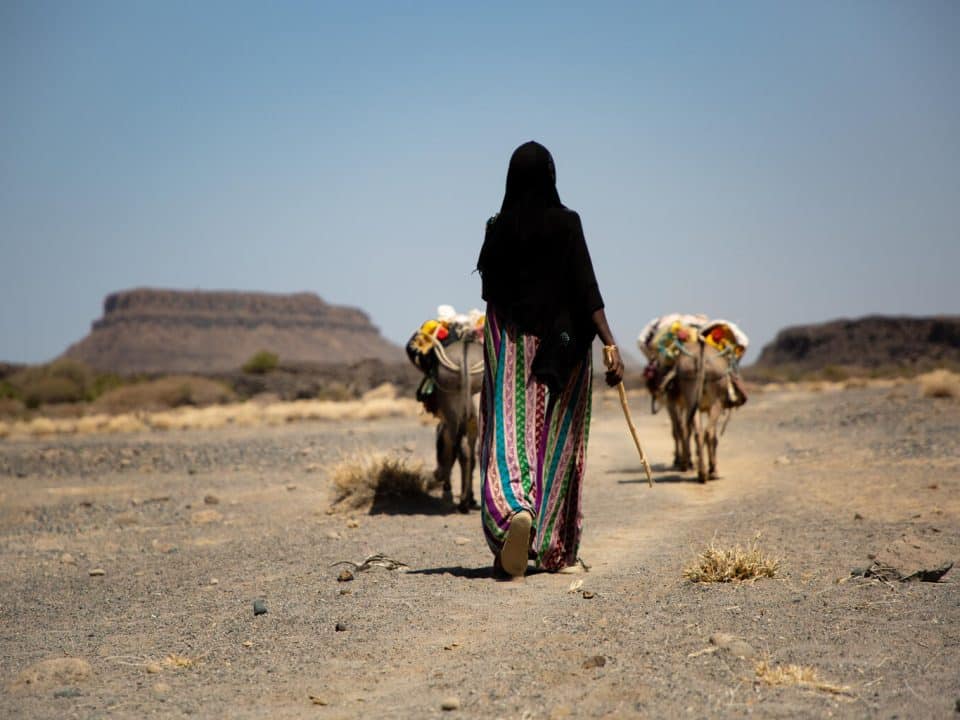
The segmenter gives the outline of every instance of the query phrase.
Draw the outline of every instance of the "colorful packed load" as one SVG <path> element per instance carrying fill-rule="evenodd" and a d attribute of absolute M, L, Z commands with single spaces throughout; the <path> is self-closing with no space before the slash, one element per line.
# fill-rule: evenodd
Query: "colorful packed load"
<path fill-rule="evenodd" d="M 694 344 L 699 338 L 725 355 L 731 355 L 736 362 L 740 359 L 748 347 L 749 339 L 736 324 L 722 319 L 710 320 L 704 314 L 681 314 L 675 313 L 653 319 L 645 326 L 638 339 L 638 347 L 651 363 L 656 363 L 662 367 L 672 365 L 680 354 L 692 354 L 691 340 Z"/>
<path fill-rule="evenodd" d="M 454 307 L 449 305 L 440 305 L 437 309 L 436 317 L 426 320 L 411 337 L 407 345 L 407 353 L 412 362 L 424 372 L 430 372 L 436 365 L 434 350 L 437 346 L 443 348 L 462 340 L 482 343 L 485 323 L 485 315 L 475 308 L 466 313 L 457 313 Z"/>

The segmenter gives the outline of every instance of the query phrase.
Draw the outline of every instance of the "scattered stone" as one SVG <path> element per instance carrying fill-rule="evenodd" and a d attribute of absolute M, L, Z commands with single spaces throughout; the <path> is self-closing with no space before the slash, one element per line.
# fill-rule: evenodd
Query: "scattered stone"
<path fill-rule="evenodd" d="M 64 688 L 53 693 L 54 698 L 74 698 L 82 696 L 82 693 L 79 688 L 73 687 Z"/>
<path fill-rule="evenodd" d="M 316 472 L 320 469 L 320 465 L 316 463 L 312 463 L 304 466 L 304 471 L 310 473 Z"/>
<path fill-rule="evenodd" d="M 340 596 L 341 595 L 346 595 L 351 594 L 352 590 L 348 587 L 341 587 L 339 591 Z"/>
<path fill-rule="evenodd" d="M 459 546 L 461 546 L 466 545 L 470 543 L 470 539 L 463 537 L 458 537 L 454 539 L 454 543 Z"/>
<path fill-rule="evenodd" d="M 209 584 L 212 585 L 217 585 L 220 583 L 219 582 L 218 578 L 212 578 L 209 580 Z"/>
<path fill-rule="evenodd" d="M 261 599 L 256 599 L 253 604 L 254 615 L 256 616 L 268 613 L 267 612 L 267 607 L 265 601 Z"/>
<path fill-rule="evenodd" d="M 289 484 L 287 485 L 286 486 L 286 490 L 291 492 L 296 490 L 298 486 L 295 484 Z"/>
<path fill-rule="evenodd" d="M 156 674 L 162 672 L 162 667 L 159 663 L 153 662 L 148 662 L 144 667 L 147 673 Z"/>
<path fill-rule="evenodd" d="M 791 464 L 791 460 L 785 454 L 776 458 L 774 462 L 775 465 L 787 465 Z"/>
<path fill-rule="evenodd" d="M 854 512 L 854 520 L 863 520 L 864 518 L 862 514 L 858 512 Z"/>
<path fill-rule="evenodd" d="M 338 632 L 342 632 L 347 630 L 347 625 L 345 622 L 339 621 L 335 624 L 335 631 Z"/>
<path fill-rule="evenodd" d="M 32 688 L 71 685 L 87 679 L 93 673 L 90 664 L 86 661 L 79 658 L 63 657 L 41 661 L 28 667 L 20 673 L 12 683 L 13 688 Z"/>
<path fill-rule="evenodd" d="M 89 576 L 94 577 L 105 576 L 105 570 L 101 568 L 94 568 L 89 570 Z"/>
<path fill-rule="evenodd" d="M 592 599 L 595 597 L 595 593 L 591 591 L 585 589 L 582 593 L 582 597 L 585 599 Z"/>
<path fill-rule="evenodd" d="M 212 494 L 209 494 L 204 497 L 204 503 L 208 505 L 217 505 L 220 501 L 218 497 Z"/>
<path fill-rule="evenodd" d="M 596 655 L 590 657 L 584 661 L 583 666 L 584 669 L 589 669 L 601 667 L 605 666 L 606 662 L 606 658 L 601 655 Z"/>
<path fill-rule="evenodd" d="M 352 518 L 347 520 L 346 527 L 352 529 L 360 528 L 360 524 L 358 520 Z"/>
<path fill-rule="evenodd" d="M 326 537 L 329 539 L 338 540 L 342 537 L 338 532 L 334 531 L 331 530 L 326 533 Z"/>
<path fill-rule="evenodd" d="M 441 703 L 441 709 L 444 711 L 454 711 L 459 709 L 461 707 L 459 697 L 451 696 L 444 699 Z"/>
<path fill-rule="evenodd" d="M 309 698 L 313 705 L 326 706 L 330 703 L 329 702 L 326 697 L 314 695 L 308 695 Z"/>
<path fill-rule="evenodd" d="M 339 574 L 337 578 L 338 582 L 348 582 L 354 580 L 354 576 L 353 573 L 346 569 L 343 569 Z"/>
<path fill-rule="evenodd" d="M 243 647 L 249 648 L 253 646 L 253 642 L 249 640 L 242 642 Z"/>
<path fill-rule="evenodd" d="M 65 564 L 76 565 L 76 559 L 69 553 L 64 553 L 60 559 L 61 563 Z"/>

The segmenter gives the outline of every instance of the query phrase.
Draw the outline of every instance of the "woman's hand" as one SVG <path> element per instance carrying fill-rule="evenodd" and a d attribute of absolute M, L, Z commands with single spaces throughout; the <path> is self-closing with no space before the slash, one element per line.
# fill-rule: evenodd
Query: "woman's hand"
<path fill-rule="evenodd" d="M 606 369 L 605 377 L 607 384 L 611 387 L 615 387 L 623 380 L 624 370 L 624 365 L 618 349 L 616 345 L 604 346 L 604 358 Z"/>
<path fill-rule="evenodd" d="M 604 343 L 604 363 L 606 367 L 606 383 L 613 388 L 622 382 L 625 368 L 606 318 L 604 309 L 600 308 L 592 313 L 592 319 L 600 340 Z"/>

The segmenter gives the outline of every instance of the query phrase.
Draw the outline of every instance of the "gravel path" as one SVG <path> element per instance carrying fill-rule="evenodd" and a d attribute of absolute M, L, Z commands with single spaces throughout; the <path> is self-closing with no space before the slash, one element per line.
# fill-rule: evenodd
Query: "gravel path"
<path fill-rule="evenodd" d="M 408 419 L 345 424 L 308 423 L 271 428 L 0 443 L 0 717 L 231 717 L 242 718 L 457 717 L 486 718 L 645 717 L 952 717 L 960 691 L 960 595 L 956 568 L 939 583 L 886 583 L 849 576 L 876 558 L 907 570 L 960 558 L 960 402 L 923 399 L 906 387 L 839 392 L 757 394 L 733 419 L 719 449 L 720 480 L 703 485 L 664 467 L 672 452 L 666 416 L 640 415 L 643 400 L 633 400 L 643 442 L 657 469 L 655 488 L 647 488 L 614 395 L 597 392 L 591 439 L 582 554 L 591 571 L 580 575 L 533 574 L 521 583 L 494 582 L 477 512 L 466 516 L 427 506 L 423 513 L 329 514 L 328 468 L 342 456 L 374 449 L 431 463 L 433 432 Z M 684 580 L 681 573 L 708 544 L 746 544 L 758 534 L 761 548 L 783 559 L 779 578 L 732 585 L 697 585 Z M 756 676 L 756 663 L 812 666 L 823 681 L 847 688 L 844 692 L 767 685 Z M 373 568 L 340 583 L 338 560 L 360 561 L 378 551 L 409 565 L 409 573 Z"/>

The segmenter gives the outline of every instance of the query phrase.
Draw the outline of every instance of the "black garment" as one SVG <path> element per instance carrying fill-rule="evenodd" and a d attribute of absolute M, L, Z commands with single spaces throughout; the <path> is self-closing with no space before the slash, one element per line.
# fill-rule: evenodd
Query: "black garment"
<path fill-rule="evenodd" d="M 534 375 L 555 391 L 562 388 L 573 369 L 586 355 L 595 336 L 592 313 L 604 307 L 578 215 L 561 204 L 556 188 L 554 163 L 547 149 L 535 142 L 527 142 L 513 153 L 507 175 L 506 190 L 500 213 L 489 221 L 477 266 L 482 276 L 483 297 L 507 321 L 524 333 L 536 335 L 542 341 L 533 365 Z"/>

